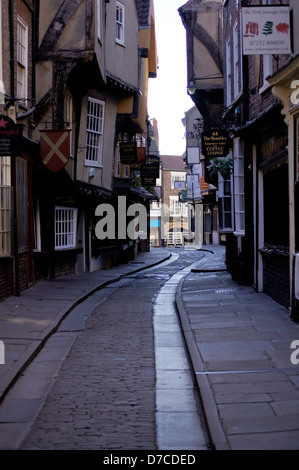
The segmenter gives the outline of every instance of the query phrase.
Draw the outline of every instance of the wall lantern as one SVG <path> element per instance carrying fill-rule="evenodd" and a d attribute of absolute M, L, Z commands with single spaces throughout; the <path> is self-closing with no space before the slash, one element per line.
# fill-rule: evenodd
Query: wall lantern
<path fill-rule="evenodd" d="M 195 94 L 197 88 L 196 86 L 196 82 L 197 80 L 201 80 L 205 81 L 219 79 L 223 78 L 222 74 L 218 73 L 213 75 L 207 76 L 197 77 L 193 77 L 189 80 L 188 85 L 188 94 L 191 96 Z"/>
<path fill-rule="evenodd" d="M 3 105 L 5 104 L 5 97 L 6 95 L 4 83 L 1 79 L 0 81 L 0 104 Z"/>

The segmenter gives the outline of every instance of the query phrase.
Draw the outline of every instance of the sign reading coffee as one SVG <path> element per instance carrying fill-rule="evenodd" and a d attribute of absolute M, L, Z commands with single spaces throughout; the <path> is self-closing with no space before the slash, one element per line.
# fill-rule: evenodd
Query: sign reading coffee
<path fill-rule="evenodd" d="M 229 138 L 228 133 L 224 130 L 221 129 L 205 132 L 202 135 L 202 152 L 204 156 L 210 159 L 213 158 L 222 158 L 227 156 L 229 152 Z"/>
<path fill-rule="evenodd" d="M 0 156 L 10 156 L 14 157 L 22 155 L 22 136 L 23 130 L 22 125 L 18 125 L 10 118 L 4 115 L 0 115 Z"/>

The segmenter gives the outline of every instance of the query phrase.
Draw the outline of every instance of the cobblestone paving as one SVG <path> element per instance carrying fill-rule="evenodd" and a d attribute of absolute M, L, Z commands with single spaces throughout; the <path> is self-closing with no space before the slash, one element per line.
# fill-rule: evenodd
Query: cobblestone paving
<path fill-rule="evenodd" d="M 57 449 L 61 450 L 86 449 L 96 450 L 107 449 L 144 449 L 151 450 L 156 448 L 155 413 L 155 363 L 152 318 L 153 297 L 167 280 L 169 274 L 194 261 L 197 254 L 184 255 L 184 263 L 180 262 L 171 264 L 163 270 L 150 271 L 158 275 L 139 274 L 117 289 L 110 287 L 111 293 L 108 299 L 96 308 L 86 324 L 85 328 L 78 337 L 60 370 L 59 375 L 48 396 L 45 404 L 24 443 L 21 449 Z"/>

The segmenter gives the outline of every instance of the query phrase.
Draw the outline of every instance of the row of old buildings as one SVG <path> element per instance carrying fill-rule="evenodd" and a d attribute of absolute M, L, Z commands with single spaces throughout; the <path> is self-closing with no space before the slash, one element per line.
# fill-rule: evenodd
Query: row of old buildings
<path fill-rule="evenodd" d="M 147 151 L 147 106 L 148 80 L 157 74 L 157 59 L 153 0 L 59 0 L 53 1 L 27 0 L 0 0 L 0 255 L 0 299 L 19 293 L 38 280 L 63 274 L 96 270 L 131 259 L 138 250 L 147 249 L 147 240 L 132 240 L 122 228 L 122 237 L 99 239 L 95 232 L 97 206 L 107 203 L 118 211 L 119 196 L 125 196 L 124 214 L 128 205 L 141 203 L 148 206 L 153 196 L 139 184 L 134 185 L 128 152 L 143 159 Z"/>
<path fill-rule="evenodd" d="M 299 101 L 298 97 L 299 75 L 299 38 L 298 34 L 299 8 L 298 1 L 260 0 L 190 0 L 178 10 L 186 30 L 188 91 L 200 115 L 195 122 L 198 141 L 192 147 L 197 147 L 205 169 L 205 180 L 216 187 L 214 202 L 217 206 L 220 235 L 225 237 L 227 267 L 237 281 L 253 284 L 258 291 L 265 292 L 289 310 L 293 318 L 298 317 L 299 297 L 299 282 L 298 259 L 299 254 L 298 157 Z M 225 167 L 228 171 L 226 175 L 219 172 Z"/>

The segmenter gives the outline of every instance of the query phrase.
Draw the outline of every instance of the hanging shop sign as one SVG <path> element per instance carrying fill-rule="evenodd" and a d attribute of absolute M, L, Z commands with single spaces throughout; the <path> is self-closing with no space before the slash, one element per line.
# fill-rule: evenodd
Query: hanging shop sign
<path fill-rule="evenodd" d="M 22 125 L 15 124 L 15 122 L 10 118 L 4 115 L 0 115 L 0 156 L 10 156 L 14 157 L 22 155 L 22 139 L 23 129 Z"/>
<path fill-rule="evenodd" d="M 184 203 L 188 202 L 188 191 L 186 190 L 182 190 L 179 194 L 179 202 Z"/>
<path fill-rule="evenodd" d="M 156 194 L 159 199 L 159 201 L 162 197 L 162 187 L 160 186 L 155 186 L 154 189 Z"/>
<path fill-rule="evenodd" d="M 229 152 L 229 137 L 227 131 L 220 129 L 219 130 L 207 131 L 202 134 L 202 152 L 205 157 L 210 158 L 222 158 L 227 156 Z"/>
<path fill-rule="evenodd" d="M 147 155 L 146 158 L 146 164 L 147 166 L 151 166 L 155 172 L 157 179 L 159 176 L 160 158 L 159 156 L 153 155 Z"/>
<path fill-rule="evenodd" d="M 127 165 L 131 165 L 137 163 L 137 143 L 135 142 L 123 142 L 121 143 L 120 144 L 120 162 L 123 164 Z"/>
<path fill-rule="evenodd" d="M 156 186 L 156 179 L 160 177 L 159 176 L 160 158 L 158 156 L 152 155 L 147 155 L 146 158 L 146 163 L 142 165 L 141 166 L 141 176 L 142 184 L 148 186 Z"/>
<path fill-rule="evenodd" d="M 192 188 L 192 184 L 193 185 L 199 184 L 199 174 L 187 174 L 187 186 L 188 188 Z"/>
<path fill-rule="evenodd" d="M 284 54 L 291 54 L 291 35 L 290 10 L 289 6 L 281 5 L 270 6 L 265 5 L 242 7 L 243 39 L 243 55 Z"/>
<path fill-rule="evenodd" d="M 70 155 L 70 130 L 40 130 L 40 152 L 41 158 L 44 164 L 51 172 L 55 173 L 63 169 L 67 163 L 69 159 Z"/>
<path fill-rule="evenodd" d="M 140 172 L 142 183 L 143 186 L 156 186 L 156 173 L 155 168 L 149 165 L 141 165 Z"/>
<path fill-rule="evenodd" d="M 137 147 L 137 160 L 138 164 L 144 164 L 146 160 L 146 151 L 145 147 Z"/>

